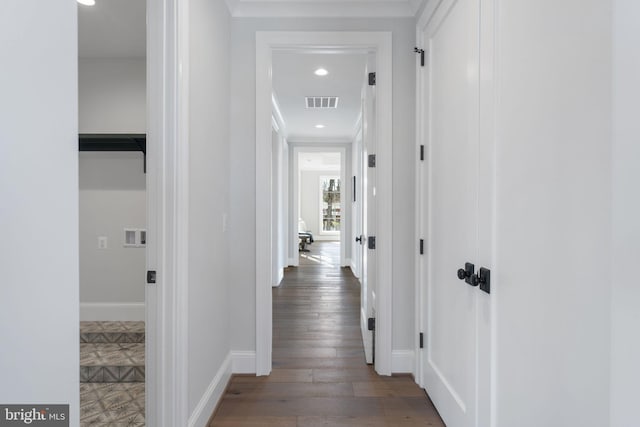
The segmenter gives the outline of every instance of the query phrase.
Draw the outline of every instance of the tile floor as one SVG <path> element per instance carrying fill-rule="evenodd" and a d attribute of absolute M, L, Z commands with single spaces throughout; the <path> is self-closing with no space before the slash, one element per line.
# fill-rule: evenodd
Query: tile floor
<path fill-rule="evenodd" d="M 108 426 L 112 427 L 129 426 L 144 426 L 145 400 L 145 367 L 144 351 L 145 327 L 144 322 L 81 322 L 80 329 L 80 367 L 81 427 L 90 426 Z"/>
<path fill-rule="evenodd" d="M 129 426 L 145 426 L 144 412 L 145 408 L 145 383 L 80 383 L 81 405 L 81 427 L 88 426 L 108 426 L 112 427 Z"/>

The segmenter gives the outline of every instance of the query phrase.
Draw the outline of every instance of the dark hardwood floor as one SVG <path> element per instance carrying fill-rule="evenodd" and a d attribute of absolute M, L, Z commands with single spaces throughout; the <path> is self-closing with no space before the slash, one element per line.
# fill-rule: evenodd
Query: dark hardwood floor
<path fill-rule="evenodd" d="M 350 270 L 339 266 L 339 242 L 316 242 L 308 247 L 310 252 L 301 253 L 300 267 L 287 269 L 282 285 L 273 290 L 273 371 L 269 377 L 234 375 L 209 427 L 258 426 L 262 427 L 371 426 L 444 426 L 431 402 L 409 375 L 386 377 L 379 376 L 365 362 L 359 323 L 360 285 Z"/>

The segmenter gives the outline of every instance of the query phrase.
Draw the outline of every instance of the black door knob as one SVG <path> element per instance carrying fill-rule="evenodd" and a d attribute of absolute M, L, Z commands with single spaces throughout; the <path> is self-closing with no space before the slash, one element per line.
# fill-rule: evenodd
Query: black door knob
<path fill-rule="evenodd" d="M 481 283 L 481 279 L 479 278 L 477 274 L 475 274 L 471 276 L 470 281 L 470 285 L 474 286 L 474 287 L 479 285 Z"/>
<path fill-rule="evenodd" d="M 362 236 L 359 236 L 355 238 L 355 241 L 358 242 L 362 243 Z"/>
<path fill-rule="evenodd" d="M 471 278 L 474 274 L 475 272 L 475 268 L 474 264 L 467 262 L 466 261 L 464 268 L 457 270 L 457 275 L 458 279 L 463 280 L 467 283 L 471 285 Z"/>

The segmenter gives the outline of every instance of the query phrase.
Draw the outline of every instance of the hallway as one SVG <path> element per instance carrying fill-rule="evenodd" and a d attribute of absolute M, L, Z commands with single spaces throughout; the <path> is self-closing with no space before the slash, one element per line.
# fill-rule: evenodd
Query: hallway
<path fill-rule="evenodd" d="M 359 283 L 349 269 L 339 267 L 340 248 L 338 242 L 317 242 L 310 246 L 310 252 L 301 253 L 299 267 L 287 269 L 281 287 L 273 289 L 273 371 L 269 377 L 236 375 L 232 379 L 209 427 L 249 426 L 273 427 L 305 426 L 444 426 L 431 402 L 408 374 L 381 378 L 365 363 L 359 323 Z"/>

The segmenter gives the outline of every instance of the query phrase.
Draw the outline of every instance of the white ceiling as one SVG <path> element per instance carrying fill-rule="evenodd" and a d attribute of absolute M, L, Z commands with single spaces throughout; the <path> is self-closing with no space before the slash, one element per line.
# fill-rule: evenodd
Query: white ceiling
<path fill-rule="evenodd" d="M 361 90 L 365 80 L 366 54 L 355 54 L 337 53 L 333 54 L 317 53 L 312 54 L 275 52 L 273 56 L 273 87 L 285 125 L 288 141 L 307 141 L 320 140 L 351 141 L 354 136 L 361 109 Z M 305 96 L 339 96 L 338 109 L 306 109 Z M 319 68 L 324 68 L 329 71 L 329 75 L 322 77 L 315 76 L 314 71 Z M 318 123 L 327 126 L 322 129 L 314 128 Z"/>
<path fill-rule="evenodd" d="M 78 5 L 79 37 L 79 58 L 143 58 L 146 54 L 146 23 L 145 0 L 96 0 L 95 6 Z M 385 17 L 414 17 L 427 0 L 225 0 L 233 17 Z"/>
<path fill-rule="evenodd" d="M 414 17 L 426 0 L 225 0 L 233 16 L 238 17 L 410 17 Z"/>
<path fill-rule="evenodd" d="M 144 58 L 146 54 L 146 0 L 96 0 L 96 4 L 92 6 L 86 6 L 78 4 L 78 46 L 80 58 Z"/>
<path fill-rule="evenodd" d="M 341 168 L 341 152 L 300 152 L 298 161 L 299 169 L 306 171 L 335 171 L 339 172 Z"/>

